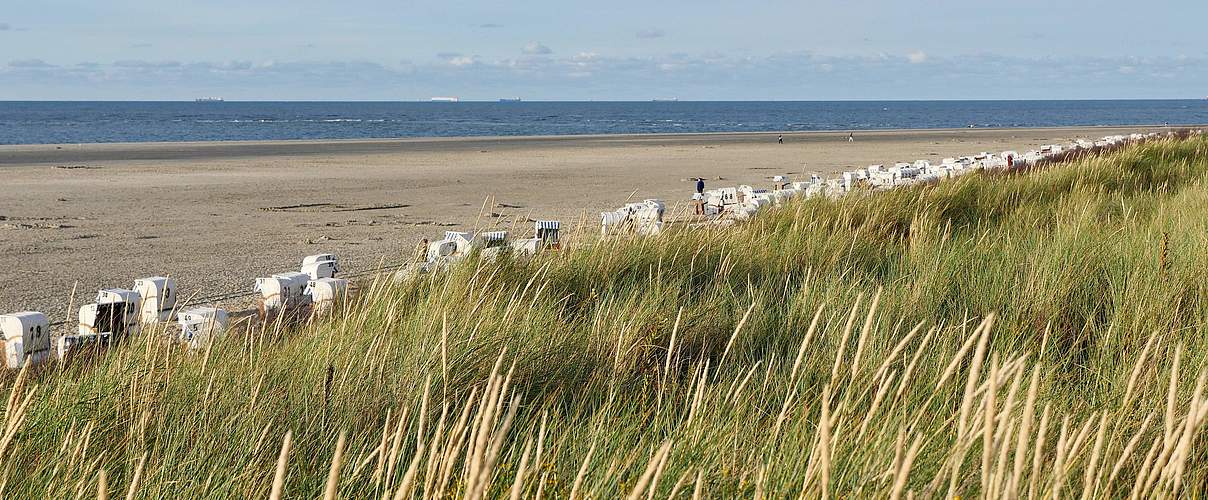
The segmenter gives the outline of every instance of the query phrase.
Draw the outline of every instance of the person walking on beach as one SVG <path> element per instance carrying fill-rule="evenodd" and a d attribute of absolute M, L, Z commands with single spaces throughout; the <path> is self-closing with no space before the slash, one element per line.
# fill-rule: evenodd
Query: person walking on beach
<path fill-rule="evenodd" d="M 697 179 L 696 177 L 696 193 L 700 194 L 704 194 L 703 193 L 705 187 L 705 184 L 703 178 L 698 177 Z"/>
<path fill-rule="evenodd" d="M 849 132 L 848 142 L 854 142 L 854 133 L 851 133 Z"/>
<path fill-rule="evenodd" d="M 783 135 L 778 135 L 778 144 L 784 144 Z"/>

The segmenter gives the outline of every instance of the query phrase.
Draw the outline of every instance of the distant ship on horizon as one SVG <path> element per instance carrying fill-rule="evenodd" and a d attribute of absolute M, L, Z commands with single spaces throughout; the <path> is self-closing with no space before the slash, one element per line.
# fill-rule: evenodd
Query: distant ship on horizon
<path fill-rule="evenodd" d="M 459 98 L 454 96 L 450 97 L 451 96 L 438 96 L 430 98 L 430 102 L 459 102 Z"/>
<path fill-rule="evenodd" d="M 653 101 L 651 102 L 678 102 L 678 98 L 655 98 L 651 100 Z"/>
<path fill-rule="evenodd" d="M 194 102 L 201 103 L 207 103 L 224 102 L 224 99 L 221 97 L 203 97 L 199 98 L 195 98 Z"/>
<path fill-rule="evenodd" d="M 499 97 L 498 102 L 503 103 L 507 103 L 522 102 L 522 99 L 518 97 L 514 97 L 516 98 L 500 98 Z"/>

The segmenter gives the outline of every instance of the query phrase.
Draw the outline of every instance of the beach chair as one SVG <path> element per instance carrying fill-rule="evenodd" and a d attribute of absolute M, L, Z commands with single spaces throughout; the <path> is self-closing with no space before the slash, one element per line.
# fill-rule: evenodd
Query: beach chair
<path fill-rule="evenodd" d="M 758 190 L 748 185 L 740 185 L 737 189 L 738 195 L 737 199 L 737 203 L 741 204 L 754 197 L 757 193 L 763 190 Z"/>
<path fill-rule="evenodd" d="M 177 314 L 177 316 L 181 331 L 178 338 L 183 343 L 187 344 L 190 349 L 196 349 L 209 343 L 225 332 L 229 324 L 229 316 L 227 310 L 211 307 L 197 307 Z"/>
<path fill-rule="evenodd" d="M 657 218 L 661 221 L 663 217 L 665 210 L 665 205 L 662 200 L 654 199 L 647 199 L 642 202 L 646 206 L 647 210 L 651 210 L 657 214 Z"/>
<path fill-rule="evenodd" d="M 846 177 L 842 179 L 829 179 L 823 192 L 827 197 L 834 198 L 838 198 L 843 196 L 850 190 L 848 180 Z"/>
<path fill-rule="evenodd" d="M 547 245 L 545 243 L 541 238 L 531 238 L 527 239 L 522 239 L 511 241 L 511 247 L 513 254 L 519 257 L 529 257 L 534 255 Z"/>
<path fill-rule="evenodd" d="M 823 195 L 825 188 L 825 183 L 811 184 L 804 192 L 804 197 L 808 199 L 813 197 Z"/>
<path fill-rule="evenodd" d="M 65 361 L 79 352 L 86 349 L 91 349 L 98 350 L 107 347 L 114 340 L 114 335 L 108 332 L 102 332 L 98 333 L 93 333 L 61 336 L 57 339 L 56 348 L 56 354 L 58 359 Z"/>
<path fill-rule="evenodd" d="M 323 314 L 333 309 L 335 305 L 347 299 L 349 288 L 349 283 L 347 279 L 327 278 L 311 279 L 307 284 L 305 291 L 312 305 L 312 313 L 319 315 Z"/>
<path fill-rule="evenodd" d="M 274 274 L 267 278 L 257 278 L 254 291 L 260 295 L 257 300 L 257 305 L 262 317 L 273 311 L 284 311 L 296 309 L 307 304 L 309 297 L 304 293 L 306 285 L 310 279 L 309 275 L 299 272 Z"/>
<path fill-rule="evenodd" d="M 138 293 L 133 290 L 121 289 L 103 289 L 98 292 L 94 303 L 86 304 L 79 309 L 78 316 L 79 323 L 77 331 L 82 335 L 108 333 L 117 339 L 138 332 L 140 311 L 139 307 L 141 298 Z"/>
<path fill-rule="evenodd" d="M 758 207 L 750 204 L 745 204 L 734 210 L 732 215 L 733 219 L 741 221 L 751 219 L 758 211 Z"/>
<path fill-rule="evenodd" d="M 301 269 L 302 273 L 307 275 L 311 279 L 334 278 L 339 271 L 338 262 L 334 260 L 327 260 L 325 261 L 316 261 L 304 263 Z"/>
<path fill-rule="evenodd" d="M 51 335 L 47 318 L 42 312 L 18 312 L 9 314 L 0 315 L 0 338 L 4 359 L 4 368 L 11 369 L 18 369 L 25 365 L 35 366 L 45 361 L 50 355 L 50 339 Z"/>
<path fill-rule="evenodd" d="M 476 238 L 482 248 L 485 249 L 501 247 L 505 247 L 507 245 L 508 231 L 492 231 L 479 233 Z"/>
<path fill-rule="evenodd" d="M 99 326 L 103 331 L 108 331 L 108 326 L 115 322 L 120 324 L 124 322 L 124 318 L 113 318 L 114 314 L 113 305 L 106 305 L 103 315 L 99 305 L 95 303 L 83 304 L 79 309 L 77 314 L 78 320 L 77 332 L 82 335 L 96 333 Z"/>
<path fill-rule="evenodd" d="M 429 243 L 427 251 L 427 262 L 433 262 L 442 261 L 453 256 L 457 253 L 458 245 L 456 241 L 448 239 L 441 240 Z"/>
<path fill-rule="evenodd" d="M 721 188 L 716 190 L 722 201 L 722 206 L 729 205 L 734 205 L 739 203 L 737 188 L 730 187 L 728 188 Z"/>
<path fill-rule="evenodd" d="M 660 233 L 663 225 L 663 219 L 665 212 L 665 205 L 661 200 L 653 199 L 646 199 L 642 203 L 640 208 L 635 212 L 634 217 L 638 224 L 636 228 L 640 234 L 652 235 Z"/>
<path fill-rule="evenodd" d="M 164 322 L 169 320 L 177 301 L 176 285 L 173 279 L 165 277 L 151 277 L 136 280 L 134 284 L 134 291 L 139 295 L 140 307 L 139 322 L 144 325 Z"/>
<path fill-rule="evenodd" d="M 444 240 L 449 240 L 454 242 L 456 246 L 455 254 L 459 256 L 464 256 L 469 254 L 473 247 L 474 237 L 470 232 L 446 231 Z"/>
<path fill-rule="evenodd" d="M 136 312 L 141 301 L 141 297 L 137 291 L 129 289 L 115 289 L 103 289 L 98 291 L 95 301 L 99 304 L 118 303 L 124 304 L 131 309 L 132 314 Z"/>
<path fill-rule="evenodd" d="M 705 192 L 704 203 L 704 215 L 708 216 L 723 213 L 730 207 L 737 205 L 738 194 L 736 188 L 718 188 L 720 189 L 709 190 Z"/>
<path fill-rule="evenodd" d="M 559 238 L 560 232 L 560 222 L 551 220 L 539 220 L 534 223 L 535 229 L 535 238 L 540 239 L 545 247 L 556 249 L 561 247 Z"/>
<path fill-rule="evenodd" d="M 601 212 L 601 235 L 605 236 L 610 234 L 614 234 L 622 230 L 622 228 L 628 225 L 629 213 L 620 210 L 611 212 Z"/>
<path fill-rule="evenodd" d="M 317 254 L 308 256 L 303 258 L 302 265 L 304 267 L 308 264 L 319 262 L 330 261 L 338 261 L 336 254 L 326 253 L 321 254 Z"/>
<path fill-rule="evenodd" d="M 875 171 L 870 173 L 869 183 L 875 187 L 881 187 L 886 188 L 895 186 L 895 176 L 893 173 L 886 171 Z"/>

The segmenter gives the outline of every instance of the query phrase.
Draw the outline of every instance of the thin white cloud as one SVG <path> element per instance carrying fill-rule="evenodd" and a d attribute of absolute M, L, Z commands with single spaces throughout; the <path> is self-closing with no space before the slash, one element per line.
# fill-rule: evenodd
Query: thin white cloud
<path fill-rule="evenodd" d="M 128 68 L 152 69 L 167 68 L 172 68 L 180 66 L 182 63 L 175 61 L 155 61 L 133 60 L 121 60 L 113 62 L 113 65 L 117 67 Z"/>
<path fill-rule="evenodd" d="M 58 66 L 48 63 L 40 59 L 22 59 L 20 60 L 14 60 L 9 62 L 9 66 L 15 68 L 53 68 Z"/>
<path fill-rule="evenodd" d="M 531 42 L 524 46 L 522 50 L 524 54 L 533 55 L 548 55 L 554 52 L 548 47 L 538 42 Z"/>
<path fill-rule="evenodd" d="M 649 29 L 640 30 L 636 33 L 636 37 L 640 39 L 654 39 L 661 38 L 665 36 L 665 32 L 663 30 L 656 28 Z"/>
<path fill-rule="evenodd" d="M 907 55 L 907 58 L 911 64 L 919 64 L 923 63 L 927 61 L 928 57 L 926 53 L 920 50 L 911 53 Z"/>
<path fill-rule="evenodd" d="M 449 59 L 448 64 L 457 67 L 462 67 L 474 65 L 478 62 L 476 58 L 472 56 L 457 56 Z"/>
<path fill-rule="evenodd" d="M 258 68 L 270 68 L 276 64 L 272 61 L 263 62 L 259 64 L 255 64 L 250 61 L 229 61 L 210 66 L 217 71 L 246 71 Z"/>

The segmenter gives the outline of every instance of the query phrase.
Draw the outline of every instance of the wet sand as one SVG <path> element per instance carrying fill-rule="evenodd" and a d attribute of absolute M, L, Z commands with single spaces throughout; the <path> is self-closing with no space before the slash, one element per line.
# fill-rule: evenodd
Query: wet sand
<path fill-rule="evenodd" d="M 1016 149 L 1022 151 L 1049 143 L 1121 133 L 1157 130 L 1161 127 L 1095 128 L 974 129 L 861 132 L 849 143 L 846 133 L 785 133 L 785 144 L 777 144 L 776 133 L 500 138 L 0 146 L 0 312 L 39 310 L 75 325 L 67 303 L 75 288 L 74 308 L 91 299 L 99 287 L 130 287 L 136 277 L 173 275 L 185 296 L 251 290 L 255 277 L 295 269 L 304 255 L 325 252 L 338 254 L 345 272 L 356 272 L 411 255 L 421 238 L 436 239 L 449 229 L 518 227 L 525 235 L 532 230 L 528 219 L 559 219 L 572 226 L 584 220 L 594 227 L 598 213 L 633 199 L 660 198 L 671 204 L 690 198 L 693 177 L 704 177 L 708 188 L 746 184 L 769 187 L 772 175 L 832 174 L 851 167 Z"/>

